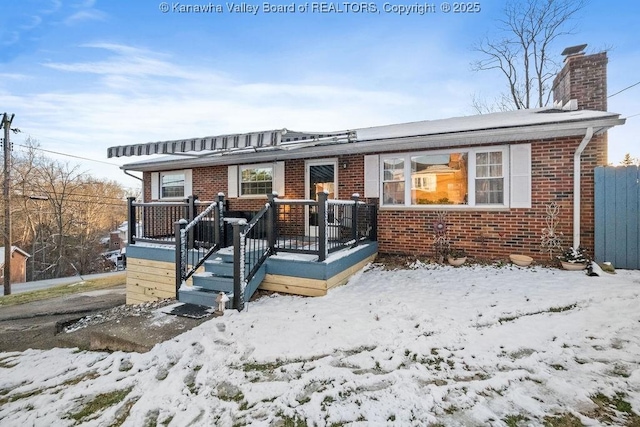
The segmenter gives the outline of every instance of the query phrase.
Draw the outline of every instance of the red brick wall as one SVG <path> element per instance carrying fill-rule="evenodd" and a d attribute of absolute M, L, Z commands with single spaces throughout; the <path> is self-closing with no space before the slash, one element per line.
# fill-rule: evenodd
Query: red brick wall
<path fill-rule="evenodd" d="M 560 209 L 559 225 L 557 231 L 563 233 L 563 246 L 572 246 L 573 239 L 573 154 L 583 138 L 577 137 L 532 142 L 532 209 L 511 209 L 503 211 L 451 210 L 447 213 L 448 234 L 452 245 L 464 249 L 472 256 L 488 259 L 503 258 L 513 253 L 527 254 L 541 261 L 549 256 L 541 247 L 542 230 L 546 227 L 546 205 L 555 201 Z M 437 219 L 437 212 L 423 209 L 385 209 L 379 210 L 378 223 L 378 238 L 381 252 L 402 254 L 433 255 L 433 224 Z M 581 169 L 581 243 L 592 255 L 594 246 L 593 171 L 596 166 L 606 164 L 606 136 L 600 136 L 592 139 L 582 156 Z"/>
<path fill-rule="evenodd" d="M 564 67 L 554 80 L 553 85 L 554 97 L 554 101 L 562 101 L 563 105 L 571 99 L 578 99 L 578 109 L 585 109 L 592 110 L 607 111 L 607 65 L 608 61 L 606 52 L 590 55 L 581 55 L 571 56 L 566 58 Z"/>
<path fill-rule="evenodd" d="M 573 244 L 573 155 L 583 137 L 573 137 L 532 142 L 532 209 L 507 209 L 503 211 L 449 210 L 447 216 L 448 232 L 452 245 L 466 250 L 470 255 L 484 259 L 503 258 L 512 253 L 526 254 L 541 260 L 548 256 L 541 247 L 542 231 L 545 227 L 546 206 L 554 201 L 560 206 L 559 231 L 563 234 L 565 247 Z M 379 210 L 378 223 L 378 239 L 381 253 L 433 255 L 433 224 L 437 218 L 437 210 L 418 209 L 414 208 L 394 209 L 385 208 Z M 596 166 L 606 164 L 606 134 L 593 138 L 581 157 L 581 242 L 592 255 L 594 246 L 593 171 Z M 364 196 L 364 156 L 355 154 L 339 157 L 338 162 L 339 187 L 338 194 L 340 199 L 349 199 L 354 192 Z M 212 166 L 193 169 L 193 192 L 201 200 L 212 201 L 219 191 L 227 194 L 227 166 Z M 286 185 L 284 197 L 296 199 L 305 198 L 305 159 L 287 160 L 285 169 Z M 229 210 L 256 211 L 262 207 L 266 199 L 237 199 L 229 199 Z M 150 194 L 150 175 L 145 172 L 145 194 Z M 378 203 L 377 198 L 368 201 Z"/>

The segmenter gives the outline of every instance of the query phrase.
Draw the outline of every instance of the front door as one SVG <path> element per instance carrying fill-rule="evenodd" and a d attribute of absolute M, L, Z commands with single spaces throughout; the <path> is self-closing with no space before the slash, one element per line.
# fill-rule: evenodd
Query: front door
<path fill-rule="evenodd" d="M 307 161 L 305 177 L 306 198 L 318 201 L 317 194 L 326 190 L 328 193 L 328 199 L 336 199 L 338 196 L 337 191 L 338 187 L 337 182 L 337 160 L 333 159 L 325 160 Z M 306 208 L 306 228 L 310 236 L 317 236 L 318 228 L 318 216 L 316 207 Z"/>

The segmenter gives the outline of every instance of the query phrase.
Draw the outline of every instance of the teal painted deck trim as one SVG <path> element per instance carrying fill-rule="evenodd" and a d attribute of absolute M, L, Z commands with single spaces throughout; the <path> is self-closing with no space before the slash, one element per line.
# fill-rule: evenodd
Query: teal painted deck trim
<path fill-rule="evenodd" d="M 330 254 L 325 261 L 287 259 L 287 253 L 279 257 L 271 257 L 266 260 L 266 274 L 322 280 L 327 280 L 378 252 L 378 242 L 368 242 L 351 249 L 346 249 Z M 129 245 L 127 249 L 127 257 L 175 263 L 175 249 L 171 247 L 158 247 Z"/>
<path fill-rule="evenodd" d="M 266 260 L 267 274 L 322 280 L 327 280 L 378 252 L 378 242 L 369 242 L 360 245 L 356 248 L 343 250 L 330 254 L 326 260 L 322 262 L 318 262 L 314 260 L 303 260 L 287 259 L 285 254 L 282 258 L 276 257 L 271 257 Z M 349 254 L 344 254 L 346 250 Z"/>
<path fill-rule="evenodd" d="M 175 263 L 175 247 L 158 247 L 139 245 L 128 245 L 127 247 L 126 254 L 127 258 L 136 258 L 157 261 Z"/>

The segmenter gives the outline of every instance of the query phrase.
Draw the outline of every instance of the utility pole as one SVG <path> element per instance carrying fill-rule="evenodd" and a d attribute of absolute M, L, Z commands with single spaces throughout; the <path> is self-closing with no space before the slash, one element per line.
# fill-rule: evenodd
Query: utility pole
<path fill-rule="evenodd" d="M 11 148 L 10 137 L 11 125 L 14 118 L 15 114 L 8 115 L 7 113 L 4 113 L 2 119 L 2 128 L 4 128 L 4 141 L 3 145 L 4 159 L 4 175 L 3 198 L 5 208 L 4 239 L 4 295 L 11 295 L 11 290 L 10 276 L 11 270 L 11 227 L 10 204 L 10 178 L 11 156 Z"/>

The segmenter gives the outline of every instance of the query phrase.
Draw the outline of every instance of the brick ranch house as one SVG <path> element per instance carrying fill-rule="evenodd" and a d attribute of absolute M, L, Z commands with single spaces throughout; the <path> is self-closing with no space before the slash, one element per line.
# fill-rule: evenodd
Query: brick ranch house
<path fill-rule="evenodd" d="M 390 125 L 328 133 L 309 133 L 281 130 L 190 139 L 114 147 L 108 149 L 108 157 L 169 154 L 163 157 L 123 165 L 123 170 L 143 172 L 144 202 L 181 200 L 190 195 L 212 202 L 220 192 L 225 193 L 229 211 L 256 212 L 263 206 L 269 193 L 276 191 L 282 199 L 314 199 L 318 191 L 327 190 L 330 198 L 347 199 L 354 193 L 377 206 L 377 241 L 379 253 L 433 255 L 434 225 L 440 211 L 446 212 L 447 229 L 452 245 L 480 258 L 503 258 L 513 253 L 525 254 L 541 260 L 549 256 L 541 247 L 547 205 L 554 201 L 559 207 L 558 231 L 562 233 L 564 247 L 581 245 L 594 254 L 594 167 L 607 164 L 607 129 L 624 123 L 619 114 L 607 112 L 607 53 L 587 55 L 581 52 L 566 56 L 564 67 L 553 81 L 554 103 L 552 107 Z"/>

